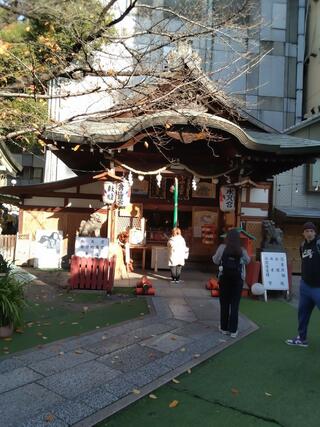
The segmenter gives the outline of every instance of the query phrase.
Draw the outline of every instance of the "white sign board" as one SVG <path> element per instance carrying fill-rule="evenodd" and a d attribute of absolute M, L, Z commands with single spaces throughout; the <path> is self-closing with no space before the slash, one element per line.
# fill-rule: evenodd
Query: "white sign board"
<path fill-rule="evenodd" d="M 75 243 L 75 255 L 80 257 L 97 258 L 108 258 L 109 252 L 109 239 L 100 237 L 83 237 L 77 236 Z"/>
<path fill-rule="evenodd" d="M 42 268 L 61 268 L 61 259 L 62 249 L 63 235 L 62 231 L 52 230 L 37 230 L 36 233 L 35 263 L 35 267 Z"/>
<path fill-rule="evenodd" d="M 287 262 L 287 258 L 285 253 L 279 252 L 261 252 L 262 281 L 266 291 L 271 290 L 275 290 L 288 291 L 289 287 L 288 277 Z"/>

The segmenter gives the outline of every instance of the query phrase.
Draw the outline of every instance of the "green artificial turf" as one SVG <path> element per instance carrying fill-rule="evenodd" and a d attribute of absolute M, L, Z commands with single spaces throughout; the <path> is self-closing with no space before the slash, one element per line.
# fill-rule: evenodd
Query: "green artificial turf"
<path fill-rule="evenodd" d="M 244 427 L 257 426 L 318 427 L 320 423 L 320 341 L 319 336 L 320 320 L 319 311 L 313 313 L 309 331 L 310 348 L 298 348 L 287 346 L 283 340 L 296 335 L 296 310 L 291 306 L 281 301 L 270 301 L 266 303 L 261 301 L 243 300 L 241 304 L 241 311 L 260 326 L 259 330 L 231 346 L 192 370 L 191 374 L 186 373 L 179 377 L 180 384 L 170 383 L 153 392 L 157 399 L 144 398 L 98 425 L 111 427 L 122 426 L 138 427 L 150 425 L 157 427 L 165 425 L 180 427 L 196 426 L 207 427 Z M 169 404 L 176 399 L 180 403 L 175 407 L 170 409 Z"/>
<path fill-rule="evenodd" d="M 58 299 L 65 302 L 80 303 L 85 305 L 87 303 L 101 303 L 105 302 L 106 298 L 106 292 L 95 291 L 87 290 L 89 291 L 82 290 L 79 290 L 68 293 L 62 293 L 58 295 Z M 129 287 L 114 287 L 112 290 L 112 296 L 134 296 L 135 288 Z"/>
<path fill-rule="evenodd" d="M 145 298 L 133 298 L 106 304 L 102 307 L 97 308 L 88 306 L 88 312 L 84 312 L 82 306 L 70 307 L 52 303 L 29 303 L 24 313 L 24 325 L 16 331 L 11 339 L 0 339 L 0 356 L 30 348 L 43 345 L 50 342 L 77 335 L 144 315 L 149 313 Z M 73 293 L 67 296 L 61 296 L 66 302 L 75 303 L 83 303 L 84 307 L 86 302 L 101 302 L 102 294 L 89 295 Z"/>

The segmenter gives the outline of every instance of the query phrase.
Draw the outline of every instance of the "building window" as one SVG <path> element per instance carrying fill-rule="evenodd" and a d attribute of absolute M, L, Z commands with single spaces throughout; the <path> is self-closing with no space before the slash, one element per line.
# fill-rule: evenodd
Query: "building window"
<path fill-rule="evenodd" d="M 306 186 L 306 190 L 309 192 L 319 193 L 320 195 L 320 159 L 319 159 L 313 164 L 308 164 L 306 169 L 307 173 Z"/>
<path fill-rule="evenodd" d="M 33 173 L 33 179 L 37 179 L 42 180 L 43 172 L 43 168 L 34 168 Z"/>

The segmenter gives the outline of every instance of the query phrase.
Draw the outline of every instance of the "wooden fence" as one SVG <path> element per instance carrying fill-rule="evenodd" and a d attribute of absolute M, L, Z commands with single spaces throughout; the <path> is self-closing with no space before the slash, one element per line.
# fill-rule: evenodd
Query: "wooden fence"
<path fill-rule="evenodd" d="M 1 254 L 4 258 L 5 259 L 9 261 L 14 262 L 15 258 L 16 238 L 16 235 L 0 235 L 0 252 Z"/>
<path fill-rule="evenodd" d="M 95 258 L 84 258 L 76 256 L 72 256 L 70 269 L 71 277 L 69 281 L 72 288 L 77 289 L 103 290 L 110 294 L 114 284 L 114 280 L 116 260 L 115 254 L 111 259 Z"/>

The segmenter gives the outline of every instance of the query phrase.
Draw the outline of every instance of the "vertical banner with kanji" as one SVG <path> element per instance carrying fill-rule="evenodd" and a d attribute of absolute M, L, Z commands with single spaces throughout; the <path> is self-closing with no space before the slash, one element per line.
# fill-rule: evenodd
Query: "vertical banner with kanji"
<path fill-rule="evenodd" d="M 223 213 L 224 212 L 234 211 L 235 209 L 236 191 L 234 187 L 228 186 L 222 186 L 220 189 L 220 197 L 219 195 L 220 209 Z"/>
<path fill-rule="evenodd" d="M 125 207 L 130 204 L 131 189 L 128 181 L 126 180 L 125 180 L 117 184 L 116 203 L 118 207 Z"/>

